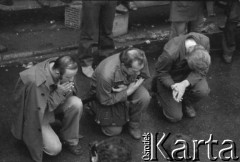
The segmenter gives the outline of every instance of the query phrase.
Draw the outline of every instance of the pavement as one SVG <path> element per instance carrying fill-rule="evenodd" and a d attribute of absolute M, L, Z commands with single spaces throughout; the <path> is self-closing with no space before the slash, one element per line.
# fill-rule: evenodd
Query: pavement
<path fill-rule="evenodd" d="M 13 89 L 18 77 L 18 73 L 26 68 L 22 65 L 28 63 L 29 61 L 35 63 L 43 59 L 60 54 L 70 54 L 75 55 L 80 31 L 67 28 L 63 25 L 62 17 L 55 16 L 63 10 L 57 11 L 39 11 L 35 13 L 25 12 L 14 16 L 10 14 L 6 19 L 17 17 L 14 22 L 4 21 L 4 25 L 1 28 L 0 39 L 3 44 L 8 46 L 9 52 L 1 54 L 1 59 L 10 58 L 0 61 L 0 90 L 0 162 L 28 162 L 32 161 L 29 153 L 25 145 L 21 142 L 14 139 L 10 132 L 11 123 L 17 108 L 13 106 L 12 97 Z M 209 74 L 207 78 L 211 91 L 210 96 L 196 105 L 197 117 L 193 119 L 185 117 L 178 123 L 170 123 L 164 118 L 161 108 L 154 97 L 153 97 L 149 106 L 144 113 L 142 125 L 143 132 L 159 133 L 158 140 L 163 133 L 181 133 L 186 134 L 198 140 L 208 140 L 211 133 L 214 139 L 219 141 L 218 145 L 213 145 L 213 155 L 217 157 L 220 150 L 228 146 L 222 144 L 223 140 L 230 139 L 236 143 L 236 154 L 240 156 L 240 147 L 239 134 L 238 130 L 240 123 L 239 115 L 240 111 L 240 55 L 235 55 L 232 64 L 224 64 L 221 57 L 221 32 L 213 26 L 213 30 L 209 29 L 208 34 L 211 40 L 211 51 L 212 63 Z M 161 53 L 163 45 L 167 40 L 169 25 L 166 14 L 168 12 L 167 8 L 160 13 L 158 7 L 154 7 L 143 9 L 130 14 L 130 28 L 128 34 L 115 38 L 117 47 L 133 45 L 146 51 L 146 55 L 149 63 L 150 73 L 154 75 L 154 64 L 157 58 Z M 99 127 L 88 113 L 84 112 L 83 116 L 80 122 L 80 132 L 84 137 L 80 142 L 83 149 L 83 156 L 74 156 L 64 149 L 60 154 L 54 157 L 44 156 L 44 162 L 85 162 L 89 161 L 89 152 L 88 143 L 94 141 L 108 138 L 102 134 Z M 133 162 L 138 162 L 142 160 L 144 144 L 140 141 L 132 140 L 125 128 L 120 137 L 124 138 L 132 147 Z M 83 90 L 79 97 L 83 97 L 87 92 L 89 88 L 89 79 L 78 73 L 78 85 Z M 224 18 L 220 9 L 216 17 L 209 19 L 205 24 L 210 24 L 214 21 L 215 27 L 224 22 Z M 208 159 L 207 145 L 200 146 L 200 161 L 205 162 L 212 161 Z M 154 161 L 165 161 L 163 157 L 157 149 L 157 159 Z M 151 78 L 143 84 L 150 90 Z M 40 50 L 40 55 L 22 55 L 28 53 L 35 52 Z M 40 22 L 35 18 L 39 16 L 41 20 L 45 20 Z M 48 17 L 42 18 L 45 13 Z M 29 15 L 24 19 L 20 19 L 27 15 Z M 216 161 L 224 161 L 218 158 Z"/>

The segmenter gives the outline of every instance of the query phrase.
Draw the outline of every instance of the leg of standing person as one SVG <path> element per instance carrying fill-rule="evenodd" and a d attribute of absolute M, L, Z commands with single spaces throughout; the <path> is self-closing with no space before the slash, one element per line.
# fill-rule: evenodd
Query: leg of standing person
<path fill-rule="evenodd" d="M 215 1 L 206 1 L 206 5 L 207 11 L 208 16 L 215 16 L 216 15 L 214 11 L 214 5 Z"/>
<path fill-rule="evenodd" d="M 232 57 L 236 49 L 236 42 L 235 37 L 237 26 L 237 22 L 232 21 L 228 19 L 227 19 L 224 30 L 223 31 L 223 37 L 222 41 L 223 49 L 223 58 L 226 63 L 231 63 L 232 61 Z"/>
<path fill-rule="evenodd" d="M 117 2 L 118 1 L 106 1 L 102 8 L 100 13 L 101 13 L 99 22 L 100 24 L 99 37 L 99 41 L 100 55 L 107 56 L 115 49 L 112 32 L 113 28 L 113 22 L 115 17 L 115 13 Z"/>
<path fill-rule="evenodd" d="M 171 24 L 170 31 L 169 40 L 180 35 L 185 35 L 187 32 L 187 22 L 172 22 Z"/>
<path fill-rule="evenodd" d="M 101 4 L 100 2 L 86 1 L 85 0 L 83 1 L 82 14 L 82 22 L 79 47 L 78 55 L 79 53 L 79 58 L 80 60 L 85 58 L 88 57 L 92 57 L 92 48 L 94 45 L 98 45 L 99 33 L 99 19 Z"/>
<path fill-rule="evenodd" d="M 188 34 L 190 32 L 194 32 L 201 33 L 202 29 L 204 25 L 204 17 L 203 13 L 201 14 L 199 14 L 197 19 L 193 21 L 189 22 L 188 31 L 189 29 Z"/>
<path fill-rule="evenodd" d="M 93 53 L 98 50 L 99 32 L 99 19 L 102 2 L 100 1 L 89 1 L 85 0 L 83 1 L 82 14 L 82 22 L 80 38 L 79 49 L 78 54 L 80 62 L 80 65 L 82 69 L 82 73 L 87 77 L 91 77 L 94 71 L 92 67 L 93 59 Z"/>

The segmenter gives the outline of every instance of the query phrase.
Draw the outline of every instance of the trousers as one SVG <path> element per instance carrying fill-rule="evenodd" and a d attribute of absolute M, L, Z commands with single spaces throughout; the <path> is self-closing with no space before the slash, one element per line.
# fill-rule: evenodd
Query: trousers
<path fill-rule="evenodd" d="M 114 42 L 112 36 L 113 23 L 115 15 L 115 10 L 117 3 L 116 1 L 103 0 L 99 1 L 87 1 L 83 0 L 82 15 L 82 24 L 80 37 L 79 50 L 79 58 L 92 57 L 93 52 L 96 51 L 96 48 L 100 50 L 109 50 L 114 49 Z"/>
<path fill-rule="evenodd" d="M 149 93 L 145 87 L 141 86 L 129 97 L 129 99 L 128 100 L 130 104 L 129 105 L 129 119 L 130 117 L 129 125 L 130 127 L 134 127 L 136 128 L 140 127 L 140 124 L 142 117 L 143 110 L 147 108 L 149 104 L 151 97 L 149 94 Z M 122 130 L 122 126 L 102 126 L 102 132 L 108 136 L 114 136 L 120 134 Z"/>
<path fill-rule="evenodd" d="M 71 145 L 77 145 L 79 140 L 79 122 L 82 114 L 83 108 L 82 102 L 81 99 L 75 96 L 70 96 L 72 97 L 67 98 L 65 102 L 57 107 L 57 109 L 53 112 L 49 112 L 47 109 L 45 113 L 42 124 L 42 129 L 43 147 L 43 151 L 49 155 L 56 155 L 60 152 L 62 148 L 62 144 L 57 134 L 55 133 L 50 124 L 51 122 L 51 115 L 62 113 L 64 114 L 62 122 L 62 127 L 60 131 L 60 136 L 64 142 L 66 142 Z"/>
<path fill-rule="evenodd" d="M 182 35 L 184 35 L 190 32 L 199 32 L 199 33 L 201 32 L 201 28 L 203 25 L 203 16 L 198 16 L 200 17 L 196 20 L 187 22 L 182 21 L 176 22 L 172 22 L 171 24 L 170 31 L 169 40 L 175 37 Z"/>
<path fill-rule="evenodd" d="M 179 121 L 182 119 L 183 115 L 182 108 L 183 103 L 185 103 L 190 104 L 194 104 L 201 100 L 201 99 L 209 95 L 210 90 L 208 86 L 208 84 L 205 78 L 200 81 L 195 85 L 195 86 L 187 88 L 183 97 L 183 102 L 176 102 L 173 98 L 172 94 L 172 90 L 163 86 L 160 82 L 157 82 L 157 86 L 158 100 L 160 101 L 162 109 L 163 109 L 163 113 L 169 120 L 174 121 Z"/>

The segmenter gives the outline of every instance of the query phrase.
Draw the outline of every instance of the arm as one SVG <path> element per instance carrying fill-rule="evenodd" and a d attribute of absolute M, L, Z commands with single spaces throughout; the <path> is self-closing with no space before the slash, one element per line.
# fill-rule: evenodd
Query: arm
<path fill-rule="evenodd" d="M 195 72 L 191 72 L 186 79 L 190 84 L 192 86 L 193 86 L 205 77 L 200 74 Z"/>
<path fill-rule="evenodd" d="M 127 100 L 127 91 L 126 89 L 119 92 L 113 92 L 112 87 L 113 89 L 113 85 L 111 83 L 110 79 L 106 79 L 106 78 L 99 77 L 97 80 L 96 90 L 96 94 L 98 99 L 101 104 L 106 105 L 113 105 L 120 102 L 123 102 Z"/>
<path fill-rule="evenodd" d="M 171 70 L 173 62 L 172 58 L 165 52 L 163 52 L 159 57 L 157 63 L 155 65 L 156 70 L 157 74 L 157 77 L 163 85 L 169 88 L 174 84 L 174 82 L 170 74 L 169 73 L 170 69 Z"/>

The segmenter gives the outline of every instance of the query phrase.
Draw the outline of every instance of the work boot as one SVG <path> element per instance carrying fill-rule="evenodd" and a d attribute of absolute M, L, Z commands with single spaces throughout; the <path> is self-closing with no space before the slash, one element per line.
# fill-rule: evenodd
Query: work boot
<path fill-rule="evenodd" d="M 11 0 L 0 0 L 0 4 L 2 5 L 11 6 L 13 5 L 13 1 Z"/>
<path fill-rule="evenodd" d="M 223 55 L 223 58 L 224 62 L 228 64 L 232 63 L 232 56 L 227 55 Z"/>
<path fill-rule="evenodd" d="M 132 137 L 137 140 L 141 139 L 142 133 L 141 135 L 140 123 L 134 122 L 130 122 L 129 125 L 129 132 Z"/>
<path fill-rule="evenodd" d="M 63 142 L 63 146 L 70 152 L 75 155 L 82 155 L 83 151 L 82 152 L 82 148 L 79 144 L 79 143 L 76 145 L 71 145 L 65 142 L 64 144 Z"/>
<path fill-rule="evenodd" d="M 4 46 L 0 44 L 0 53 L 5 52 L 7 51 L 7 47 Z"/>
<path fill-rule="evenodd" d="M 185 104 L 185 111 L 187 116 L 191 118 L 194 118 L 196 116 L 196 112 L 194 108 L 191 104 Z"/>

